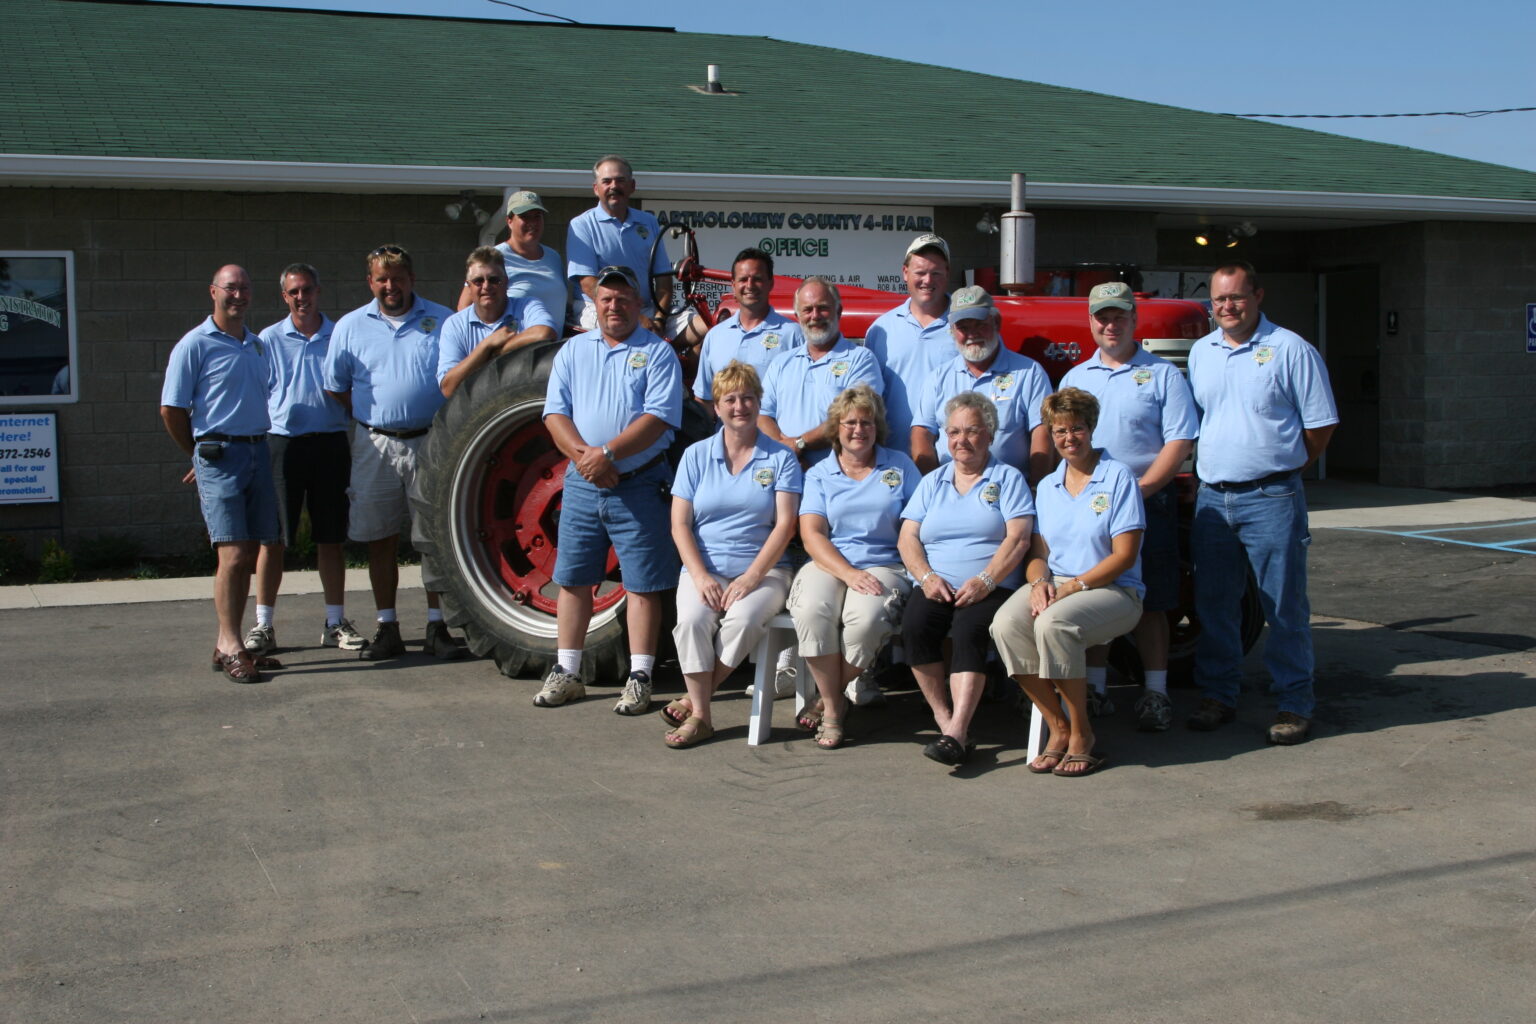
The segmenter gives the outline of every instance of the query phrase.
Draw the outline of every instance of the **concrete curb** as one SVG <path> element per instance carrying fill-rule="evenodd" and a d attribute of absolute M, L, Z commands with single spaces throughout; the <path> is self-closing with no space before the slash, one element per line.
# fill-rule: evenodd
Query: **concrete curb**
<path fill-rule="evenodd" d="M 41 584 L 0 588 L 0 610 L 162 602 L 189 600 L 212 600 L 212 576 L 146 580 L 118 580 L 81 583 Z M 285 573 L 281 588 L 282 596 L 321 593 L 321 588 L 317 571 Z M 348 592 L 370 592 L 367 569 L 348 569 L 345 586 Z M 401 566 L 399 589 L 421 589 L 420 570 L 418 566 Z"/>

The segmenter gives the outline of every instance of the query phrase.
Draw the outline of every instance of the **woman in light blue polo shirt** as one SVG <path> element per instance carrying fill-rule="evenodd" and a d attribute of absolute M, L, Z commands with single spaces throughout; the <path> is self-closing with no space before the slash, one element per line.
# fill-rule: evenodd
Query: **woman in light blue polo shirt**
<path fill-rule="evenodd" d="M 796 515 L 803 478 L 794 452 L 759 432 L 757 425 L 763 387 L 754 368 L 734 360 L 716 375 L 711 385 L 721 429 L 716 434 L 687 448 L 680 462 L 672 489 L 672 535 L 683 565 L 678 590 L 678 616 L 673 634 L 688 695 L 665 706 L 663 714 L 675 727 L 665 734 L 667 746 L 682 749 L 712 737 L 711 700 L 716 688 L 762 640 L 769 620 L 783 608 L 793 574 L 784 555 L 796 527 Z"/>
<path fill-rule="evenodd" d="M 953 767 L 969 757 L 968 729 L 985 685 L 985 668 L 989 653 L 988 626 L 997 610 L 1020 583 L 1020 565 L 1029 543 L 1035 509 L 1026 480 L 1019 470 L 992 457 L 990 450 L 998 422 L 995 405 L 981 393 L 966 391 L 950 399 L 945 408 L 944 435 L 952 458 L 925 477 L 904 510 L 899 549 L 908 571 L 918 583 L 903 614 L 903 648 L 942 735 L 924 748 L 923 755 Z M 943 640 L 951 640 L 951 655 L 945 664 Z"/>
<path fill-rule="evenodd" d="M 1006 668 L 1042 713 L 1052 744 L 1028 765 L 1030 772 L 1071 777 L 1087 776 L 1106 762 L 1094 749 L 1095 739 L 1087 708 L 1086 650 L 1132 630 L 1140 619 L 1145 588 L 1141 580 L 1139 550 L 1146 519 L 1135 472 L 1093 447 L 1092 432 L 1098 421 L 1099 404 L 1092 394 L 1078 388 L 1065 388 L 1048 397 L 1042 405 L 1043 417 L 1062 463 L 1037 487 L 1038 528 L 1025 563 L 1027 583 L 998 612 L 990 630 Z"/>
<path fill-rule="evenodd" d="M 828 408 L 825 430 L 834 452 L 805 473 L 805 491 L 800 510 L 800 534 L 810 561 L 797 573 L 789 600 L 800 651 L 821 694 L 819 719 L 814 708 L 807 717 L 816 723 L 816 745 L 828 750 L 842 745 L 847 708 L 844 687 L 872 663 L 899 622 L 901 610 L 912 587 L 897 550 L 901 511 L 917 488 L 921 475 L 908 455 L 882 446 L 887 434 L 883 400 L 871 387 L 861 384 L 840 392 Z"/>

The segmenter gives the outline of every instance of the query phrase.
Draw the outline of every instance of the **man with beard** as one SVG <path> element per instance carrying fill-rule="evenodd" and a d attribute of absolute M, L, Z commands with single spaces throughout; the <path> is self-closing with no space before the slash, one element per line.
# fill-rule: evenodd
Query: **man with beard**
<path fill-rule="evenodd" d="M 251 281 L 243 268 L 231 265 L 219 268 L 210 284 L 213 314 L 178 341 L 171 353 L 162 390 L 161 418 L 174 443 L 192 459 L 192 468 L 182 480 L 196 483 L 208 533 L 217 558 L 213 595 L 218 626 L 212 664 L 234 683 L 260 682 L 262 661 L 244 647 L 239 630 L 260 543 L 272 541 L 278 534 L 277 510 L 266 437 L 270 424 L 267 403 L 267 364 L 261 339 L 246 327 L 244 318 L 251 298 Z"/>
<path fill-rule="evenodd" d="M 951 299 L 947 320 L 958 354 L 929 374 L 917 394 L 915 416 L 909 437 L 912 459 L 925 474 L 950 458 L 947 446 L 937 445 L 947 401 L 963 391 L 983 392 L 996 406 L 999 424 L 991 451 L 999 460 L 1025 473 L 1031 484 L 1042 478 L 1050 468 L 1048 427 L 1041 420 L 1041 403 L 1052 391 L 1048 375 L 1035 361 L 1001 345 L 1001 317 L 991 296 L 978 285 L 959 289 Z"/>
<path fill-rule="evenodd" d="M 1199 434 L 1199 422 L 1188 384 L 1173 364 L 1142 349 L 1134 337 L 1137 319 L 1134 291 L 1125 282 L 1109 282 L 1095 286 L 1089 293 L 1089 324 L 1097 349 L 1096 354 L 1068 371 L 1060 385 L 1080 388 L 1098 398 L 1101 412 L 1093 436 L 1094 445 L 1135 472 L 1144 505 L 1146 524 L 1141 547 L 1141 577 L 1146 587 L 1142 616 L 1133 633 L 1144 672 L 1146 691 L 1135 707 L 1140 731 L 1165 732 L 1172 722 L 1173 708 L 1167 694 L 1167 666 L 1170 642 L 1169 611 L 1180 606 L 1180 581 L 1176 490 L 1172 483 Z M 1093 718 L 1113 714 L 1114 706 L 1107 693 L 1107 648 L 1097 647 L 1088 650 L 1088 711 Z"/>
<path fill-rule="evenodd" d="M 771 362 L 764 385 L 759 421 L 761 431 L 795 451 L 804 468 L 828 456 L 831 440 L 825 429 L 827 411 L 837 393 L 856 384 L 867 384 L 878 393 L 883 390 L 882 372 L 873 354 L 843 338 L 840 331 L 841 301 L 836 285 L 822 276 L 807 277 L 795 293 L 795 310 L 805 345 Z"/>
<path fill-rule="evenodd" d="M 359 427 L 353 433 L 349 523 L 349 538 L 368 544 L 369 572 L 379 621 L 374 638 L 359 652 L 362 660 L 379 661 L 405 654 L 395 607 L 399 576 L 397 558 L 399 534 L 411 516 L 408 495 L 416 474 L 417 454 L 444 398 L 435 377 L 440 330 L 452 311 L 414 295 L 415 278 L 410 254 L 400 247 L 386 244 L 367 255 L 368 282 L 374 301 L 343 316 L 336 326 L 325 362 L 325 389 L 346 408 Z M 425 651 L 446 661 L 463 655 L 443 621 L 437 594 L 429 591 Z"/>
<path fill-rule="evenodd" d="M 913 426 L 917 396 L 931 373 L 954 355 L 947 327 L 949 248 L 944 239 L 931 233 L 918 236 L 908 246 L 901 271 L 910 299 L 879 317 L 866 332 L 865 345 L 876 357 L 884 372 L 884 397 L 891 436 L 897 446 L 904 445 Z"/>
<path fill-rule="evenodd" d="M 714 375 L 734 360 L 753 366 L 761 380 L 765 380 L 771 362 L 803 344 L 798 325 L 773 310 L 768 302 L 774 282 L 772 257 L 760 249 L 746 248 L 738 254 L 732 264 L 731 290 L 738 307 L 736 313 L 716 324 L 704 337 L 693 392 L 700 403 L 713 407 L 712 383 Z"/>
<path fill-rule="evenodd" d="M 665 457 L 672 435 L 681 425 L 685 397 L 680 364 L 670 344 L 641 326 L 640 284 L 628 266 L 609 266 L 595 273 L 594 298 L 601 327 L 570 338 L 555 356 L 547 389 L 544 422 L 558 448 L 567 457 L 556 564 L 551 578 L 558 587 L 556 659 L 533 702 L 540 707 L 555 707 L 586 696 L 582 674 L 583 650 L 594 607 L 594 588 L 605 580 L 610 544 L 617 556 L 627 597 L 625 610 L 630 648 L 630 669 L 615 713 L 640 716 L 650 708 L 656 648 L 663 611 L 661 593 L 676 586 L 681 565 L 670 535 L 669 466 Z"/>

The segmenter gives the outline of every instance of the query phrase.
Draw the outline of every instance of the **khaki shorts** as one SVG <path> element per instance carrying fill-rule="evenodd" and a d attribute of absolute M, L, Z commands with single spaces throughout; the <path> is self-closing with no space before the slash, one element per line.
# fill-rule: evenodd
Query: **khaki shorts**
<path fill-rule="evenodd" d="M 360 425 L 354 430 L 351 447 L 351 480 L 347 492 L 350 505 L 348 535 L 352 541 L 371 542 L 395 536 L 410 529 L 410 509 L 408 496 L 415 483 L 418 451 L 427 439 L 427 434 L 405 440 L 377 434 Z"/>

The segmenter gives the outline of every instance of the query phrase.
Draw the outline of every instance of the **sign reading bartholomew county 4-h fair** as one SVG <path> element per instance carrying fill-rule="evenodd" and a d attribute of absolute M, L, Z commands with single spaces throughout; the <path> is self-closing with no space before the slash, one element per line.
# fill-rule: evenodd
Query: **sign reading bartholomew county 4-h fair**
<path fill-rule="evenodd" d="M 684 201 L 659 200 L 647 205 L 663 226 L 679 223 L 695 229 L 703 266 L 728 271 L 736 254 L 747 247 L 760 248 L 774 259 L 775 273 L 799 278 L 819 273 L 837 284 L 905 293 L 900 271 L 906 247 L 913 237 L 933 230 L 933 207 L 880 206 L 789 203 Z M 668 239 L 668 255 L 675 260 L 681 256 L 680 241 Z"/>
<path fill-rule="evenodd" d="M 73 288 L 74 277 L 73 254 L 68 252 L 0 251 L 0 407 L 67 404 L 77 400 L 78 382 L 74 378 L 76 345 Z"/>

